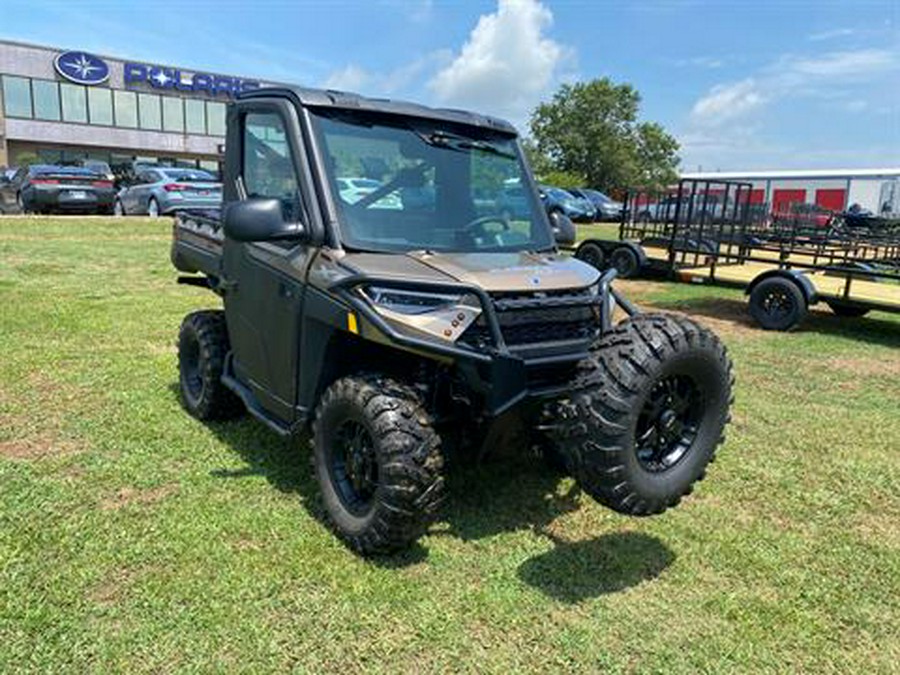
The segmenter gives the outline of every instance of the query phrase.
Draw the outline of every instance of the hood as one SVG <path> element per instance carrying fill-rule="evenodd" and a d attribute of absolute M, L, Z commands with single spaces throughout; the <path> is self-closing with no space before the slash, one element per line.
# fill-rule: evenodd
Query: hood
<path fill-rule="evenodd" d="M 362 273 L 391 278 L 449 283 L 458 282 L 477 286 L 489 292 L 548 291 L 583 288 L 596 283 L 601 274 L 595 268 L 572 257 L 555 254 L 512 253 L 432 253 L 417 251 L 403 254 L 349 253 L 342 262 Z"/>

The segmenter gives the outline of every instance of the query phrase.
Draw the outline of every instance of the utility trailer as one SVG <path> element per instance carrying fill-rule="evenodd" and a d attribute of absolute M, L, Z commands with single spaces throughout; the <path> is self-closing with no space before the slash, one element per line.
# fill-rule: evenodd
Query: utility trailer
<path fill-rule="evenodd" d="M 774 218 L 763 205 L 751 203 L 752 185 L 748 183 L 686 179 L 669 190 L 656 194 L 639 191 L 629 193 L 616 241 L 590 239 L 582 242 L 575 251 L 575 256 L 602 269 L 616 267 L 622 277 L 657 274 L 685 282 L 706 283 L 743 288 L 748 296 L 751 315 L 764 329 L 789 330 L 800 323 L 811 306 L 822 301 L 841 317 L 861 317 L 872 309 L 900 312 L 900 228 L 894 223 L 880 223 L 876 229 L 851 225 L 839 214 L 823 214 L 815 210 L 797 209 L 787 218 L 783 213 Z"/>

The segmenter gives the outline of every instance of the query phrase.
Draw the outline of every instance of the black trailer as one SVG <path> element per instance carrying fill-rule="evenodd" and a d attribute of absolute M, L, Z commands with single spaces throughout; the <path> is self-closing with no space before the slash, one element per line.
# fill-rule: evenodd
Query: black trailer
<path fill-rule="evenodd" d="M 897 223 L 879 222 L 877 227 L 861 227 L 837 214 L 799 208 L 787 213 L 772 214 L 764 204 L 753 204 L 751 183 L 702 180 L 681 180 L 678 185 L 658 193 L 632 191 L 627 198 L 617 240 L 585 239 L 575 251 L 575 256 L 602 269 L 615 266 L 623 277 L 659 274 L 681 281 L 741 287 L 749 297 L 751 314 L 763 328 L 787 330 L 799 324 L 810 306 L 823 301 L 839 316 L 858 317 L 873 309 L 900 312 L 900 228 Z"/>

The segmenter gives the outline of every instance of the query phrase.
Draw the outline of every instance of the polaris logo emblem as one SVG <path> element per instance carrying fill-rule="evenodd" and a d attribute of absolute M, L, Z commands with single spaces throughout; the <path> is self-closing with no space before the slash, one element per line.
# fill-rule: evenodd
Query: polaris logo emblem
<path fill-rule="evenodd" d="M 88 53 L 79 51 L 70 51 L 59 54 L 54 60 L 54 66 L 57 72 L 64 78 L 74 83 L 91 86 L 101 84 L 109 78 L 110 73 L 108 64 L 98 57 Z"/>

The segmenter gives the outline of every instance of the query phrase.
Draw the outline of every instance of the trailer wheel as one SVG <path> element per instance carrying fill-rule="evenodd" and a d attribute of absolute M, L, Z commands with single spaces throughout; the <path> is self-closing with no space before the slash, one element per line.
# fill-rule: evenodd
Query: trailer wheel
<path fill-rule="evenodd" d="M 701 480 L 721 441 L 730 416 L 733 383 L 732 366 L 723 344 L 712 332 L 686 318 L 657 314 L 640 314 L 622 322 L 602 337 L 593 355 L 581 363 L 569 395 L 546 406 L 541 424 L 566 460 L 565 464 L 582 488 L 597 501 L 621 513 L 638 516 L 656 514 L 674 506 Z"/>
<path fill-rule="evenodd" d="M 340 378 L 325 391 L 317 407 L 311 441 L 314 466 L 329 520 L 334 530 L 351 548 L 364 555 L 388 553 L 408 546 L 423 534 L 435 516 L 443 498 L 443 461 L 440 440 L 415 390 L 377 374 Z"/>
<path fill-rule="evenodd" d="M 774 277 L 762 281 L 754 287 L 750 295 L 749 304 L 750 313 L 760 326 L 767 330 L 787 331 L 797 326 L 807 314 L 808 304 L 806 297 L 800 288 L 794 281 L 781 277 Z"/>
<path fill-rule="evenodd" d="M 610 256 L 610 266 L 616 269 L 620 278 L 632 278 L 636 276 L 640 268 L 640 264 L 636 253 L 630 248 L 626 246 L 621 246 L 613 250 Z"/>
<path fill-rule="evenodd" d="M 593 242 L 586 242 L 581 245 L 576 253 L 577 258 L 599 270 L 605 270 L 605 260 L 606 256 L 604 250 L 597 244 Z"/>
<path fill-rule="evenodd" d="M 847 318 L 860 318 L 867 314 L 871 310 L 868 308 L 849 304 L 845 304 L 837 301 L 829 301 L 827 304 L 834 314 L 840 317 Z"/>

